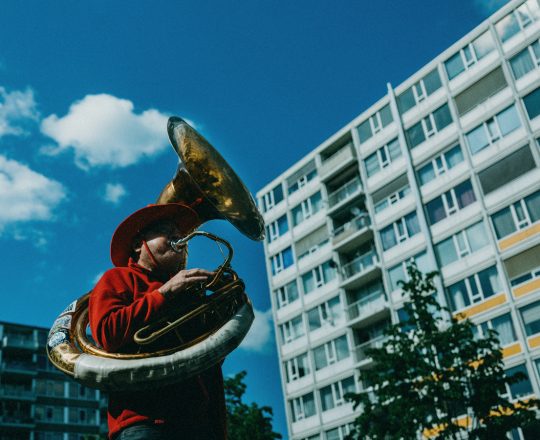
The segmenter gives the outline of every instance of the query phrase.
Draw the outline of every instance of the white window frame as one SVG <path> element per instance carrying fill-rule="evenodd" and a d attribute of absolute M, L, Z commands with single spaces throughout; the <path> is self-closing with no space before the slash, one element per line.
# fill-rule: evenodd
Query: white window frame
<path fill-rule="evenodd" d="M 272 261 L 271 263 L 273 268 L 274 268 L 274 275 L 276 275 L 284 270 L 283 252 L 279 252 L 271 257 Z"/>
<path fill-rule="evenodd" d="M 528 210 L 524 199 L 520 199 L 520 200 L 510 205 L 510 209 L 512 217 L 518 231 L 519 230 L 524 229 L 532 224 Z M 520 220 L 517 205 L 521 209 L 524 215 L 524 219 Z"/>
<path fill-rule="evenodd" d="M 294 418 L 297 421 L 302 420 L 306 418 L 304 405 L 304 399 L 305 395 L 292 399 L 293 404 Z M 316 415 L 316 410 L 315 413 Z"/>
<path fill-rule="evenodd" d="M 286 306 L 291 303 L 289 296 L 289 292 L 287 288 L 291 283 L 287 283 L 287 284 L 280 287 L 275 290 L 276 294 L 277 303 L 278 309 L 282 308 Z M 298 298 L 294 300 L 295 302 Z M 295 282 L 297 281 L 292 281 Z"/>
<path fill-rule="evenodd" d="M 454 187 L 448 191 L 442 194 L 441 197 L 445 211 L 447 217 L 454 214 L 459 211 L 459 207 L 457 201 Z"/>
<path fill-rule="evenodd" d="M 265 208 L 265 211 L 269 211 L 270 209 L 274 208 L 275 204 L 274 190 L 272 190 L 267 193 L 263 195 L 264 204 Z"/>
<path fill-rule="evenodd" d="M 291 342 L 305 335 L 304 321 L 302 315 L 299 315 L 281 324 L 283 330 L 282 331 L 283 343 L 286 344 Z M 300 318 L 300 326 L 303 330 L 303 332 L 298 332 L 297 334 L 296 328 L 293 324 L 293 321 L 298 320 L 296 319 Z"/>
<path fill-rule="evenodd" d="M 307 352 L 303 354 L 295 357 L 287 361 L 286 362 L 286 366 L 288 378 L 289 378 L 288 383 L 290 383 L 310 374 L 311 370 L 309 362 L 309 356 L 307 356 Z M 307 361 L 307 370 L 305 376 L 300 376 L 299 373 L 300 369 L 299 368 L 299 359 L 302 357 L 306 357 Z"/>
<path fill-rule="evenodd" d="M 268 225 L 269 238 L 268 236 L 269 242 L 271 242 L 275 240 L 280 236 L 279 231 L 278 221 L 276 220 L 272 222 Z"/>
<path fill-rule="evenodd" d="M 471 249 L 470 244 L 468 238 L 466 234 L 466 229 L 460 231 L 453 236 L 453 240 L 456 252 L 458 259 L 462 259 L 466 256 L 471 254 Z M 460 241 L 460 237 L 463 242 L 463 246 L 462 248 Z"/>
<path fill-rule="evenodd" d="M 379 111 L 376 112 L 376 113 L 369 118 L 370 122 L 370 126 L 373 134 L 380 132 L 382 129 L 382 123 Z"/>
<path fill-rule="evenodd" d="M 427 94 L 425 86 L 424 81 L 422 78 L 421 80 L 414 84 L 412 88 L 413 94 L 416 104 L 420 103 L 421 102 L 427 98 Z"/>

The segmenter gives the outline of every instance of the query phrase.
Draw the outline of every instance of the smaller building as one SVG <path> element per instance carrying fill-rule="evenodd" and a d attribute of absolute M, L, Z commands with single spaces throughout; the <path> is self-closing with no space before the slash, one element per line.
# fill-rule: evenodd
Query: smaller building
<path fill-rule="evenodd" d="M 57 369 L 48 361 L 45 348 L 49 329 L 0 321 L 0 440 L 91 440 L 104 439 L 107 433 L 106 418 L 107 399 L 100 391 L 82 386 Z"/>

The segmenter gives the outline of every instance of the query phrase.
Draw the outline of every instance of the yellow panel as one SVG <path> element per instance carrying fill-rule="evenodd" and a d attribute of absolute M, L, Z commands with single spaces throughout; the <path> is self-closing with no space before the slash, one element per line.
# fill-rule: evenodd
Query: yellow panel
<path fill-rule="evenodd" d="M 464 319 L 475 315 L 481 313 L 506 302 L 506 296 L 504 292 L 493 297 L 478 304 L 471 306 L 468 308 L 454 314 L 458 319 Z"/>
<path fill-rule="evenodd" d="M 540 289 L 540 278 L 538 278 L 524 284 L 518 287 L 517 287 L 512 290 L 514 297 L 520 297 L 530 293 L 538 289 Z"/>
<path fill-rule="evenodd" d="M 500 240 L 499 245 L 500 250 L 502 251 L 518 243 L 539 233 L 540 233 L 540 222 L 535 224 L 528 228 L 516 233 L 505 239 Z"/>
<path fill-rule="evenodd" d="M 507 346 L 502 349 L 503 357 L 506 358 L 517 354 L 521 352 L 521 346 L 519 342 L 518 342 L 511 345 Z"/>
<path fill-rule="evenodd" d="M 540 347 L 540 335 L 538 335 L 528 338 L 528 343 L 531 349 L 532 348 Z"/>

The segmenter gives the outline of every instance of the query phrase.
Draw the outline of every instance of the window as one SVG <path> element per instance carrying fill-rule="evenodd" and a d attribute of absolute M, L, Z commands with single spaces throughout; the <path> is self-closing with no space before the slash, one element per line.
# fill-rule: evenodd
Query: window
<path fill-rule="evenodd" d="M 515 287 L 527 282 L 540 278 L 540 266 L 535 268 L 534 269 L 521 274 L 511 279 L 510 282 L 512 287 Z"/>
<path fill-rule="evenodd" d="M 539 15 L 539 8 L 536 0 L 530 0 L 517 8 L 497 23 L 495 27 L 502 41 L 505 42 L 521 30 L 527 27 L 537 20 Z"/>
<path fill-rule="evenodd" d="M 452 117 L 447 103 L 445 104 L 406 130 L 406 136 L 410 149 L 414 148 L 452 123 Z"/>
<path fill-rule="evenodd" d="M 292 209 L 293 226 L 296 226 L 316 213 L 321 210 L 323 205 L 322 200 L 321 193 L 317 192 L 293 208 Z"/>
<path fill-rule="evenodd" d="M 267 212 L 284 199 L 283 193 L 283 189 L 281 183 L 267 193 L 263 195 L 262 200 L 261 198 L 262 204 L 262 208 L 263 212 Z"/>
<path fill-rule="evenodd" d="M 283 344 L 291 342 L 294 340 L 299 338 L 305 334 L 303 322 L 302 315 L 298 315 L 298 316 L 286 322 L 280 326 L 282 336 L 282 340 Z"/>
<path fill-rule="evenodd" d="M 275 240 L 279 237 L 285 234 L 289 229 L 288 225 L 287 216 L 283 215 L 276 220 L 271 223 L 266 227 L 267 233 L 267 239 L 269 243 Z"/>
<path fill-rule="evenodd" d="M 289 177 L 287 179 L 288 194 L 291 194 L 295 192 L 299 189 L 303 187 L 310 181 L 314 179 L 317 175 L 316 165 L 314 159 L 304 166 L 299 170 Z"/>
<path fill-rule="evenodd" d="M 43 421 L 51 423 L 64 423 L 64 406 L 53 406 L 35 405 L 35 411 L 34 416 L 37 421 Z"/>
<path fill-rule="evenodd" d="M 308 256 L 316 252 L 326 244 L 329 242 L 329 234 L 326 225 L 323 226 L 314 231 L 297 242 L 296 241 L 295 248 L 297 257 L 299 261 Z"/>
<path fill-rule="evenodd" d="M 388 104 L 368 119 L 358 126 L 358 131 L 360 142 L 365 142 L 371 138 L 375 134 L 382 130 L 385 127 L 390 124 L 393 120 L 390 108 Z"/>
<path fill-rule="evenodd" d="M 337 296 L 327 301 L 308 311 L 307 314 L 309 330 L 313 331 L 318 329 L 325 325 L 335 326 L 343 319 L 343 310 L 339 296 Z"/>
<path fill-rule="evenodd" d="M 434 270 L 433 266 L 430 262 L 426 252 L 425 251 L 403 261 L 397 265 L 389 269 L 388 271 L 390 282 L 390 286 L 392 291 L 396 290 L 400 288 L 399 281 L 408 281 L 408 277 L 406 268 L 409 263 L 413 261 L 415 262 L 419 270 L 424 273 Z"/>
<path fill-rule="evenodd" d="M 472 155 L 476 154 L 485 148 L 493 144 L 521 126 L 521 123 L 516 109 L 514 105 L 512 105 L 486 121 L 466 134 L 467 142 Z"/>
<path fill-rule="evenodd" d="M 435 157 L 428 163 L 420 168 L 417 173 L 422 186 L 433 180 L 441 175 L 445 174 L 448 170 L 463 162 L 464 158 L 460 145 L 458 144 L 445 152 Z"/>
<path fill-rule="evenodd" d="M 348 424 L 346 425 L 340 426 L 325 432 L 326 437 L 326 440 L 345 440 L 350 433 L 353 432 L 353 424 Z"/>
<path fill-rule="evenodd" d="M 297 300 L 299 296 L 298 292 L 297 281 L 295 280 L 279 288 L 275 291 L 277 306 L 279 308 L 285 307 L 287 305 Z"/>
<path fill-rule="evenodd" d="M 397 97 L 397 101 L 400 112 L 404 113 L 426 99 L 429 96 L 441 87 L 441 81 L 437 69 L 435 69 L 429 73 L 422 79 Z"/>
<path fill-rule="evenodd" d="M 536 68 L 540 66 L 540 41 L 536 41 L 526 48 L 510 59 L 510 63 L 512 71 L 516 80 L 520 78 L 529 72 Z"/>
<path fill-rule="evenodd" d="M 289 267 L 293 265 L 293 256 L 291 247 L 288 247 L 282 251 L 271 257 L 272 275 L 275 275 Z"/>
<path fill-rule="evenodd" d="M 68 414 L 69 419 L 69 423 L 77 424 L 92 425 L 96 424 L 96 409 L 70 407 Z"/>
<path fill-rule="evenodd" d="M 470 86 L 466 89 L 455 96 L 456 107 L 459 115 L 462 116 L 503 89 L 507 87 L 507 83 L 501 67 L 498 67 Z"/>
<path fill-rule="evenodd" d="M 495 190 L 503 186 L 536 167 L 535 162 L 530 149 L 528 145 L 525 146 L 515 151 L 493 165 L 478 173 L 481 186 L 483 191 L 486 195 Z"/>
<path fill-rule="evenodd" d="M 374 209 L 376 213 L 380 212 L 392 205 L 396 203 L 410 193 L 410 187 L 407 183 L 407 185 L 401 188 L 384 199 L 380 201 L 375 204 Z"/>
<path fill-rule="evenodd" d="M 451 80 L 470 68 L 485 56 L 495 49 L 494 42 L 488 30 L 486 32 L 477 38 L 471 43 L 466 46 L 444 63 L 449 80 Z"/>
<path fill-rule="evenodd" d="M 442 267 L 446 266 L 473 253 L 489 244 L 489 240 L 485 228 L 484 223 L 481 221 L 457 233 L 435 245 L 435 252 L 439 265 Z"/>
<path fill-rule="evenodd" d="M 519 230 L 526 228 L 540 219 L 540 190 L 497 212 L 491 216 L 496 234 L 497 238 L 501 239 Z"/>
<path fill-rule="evenodd" d="M 518 399 L 529 395 L 533 393 L 533 389 L 530 380 L 528 372 L 525 363 L 517 366 L 510 368 L 505 371 L 505 376 L 509 378 L 513 376 L 517 373 L 522 374 L 524 377 L 518 382 L 511 384 L 506 384 L 507 393 L 510 399 Z"/>
<path fill-rule="evenodd" d="M 291 410 L 294 423 L 295 422 L 312 416 L 316 414 L 315 404 L 313 391 L 300 397 L 296 398 L 291 401 Z"/>
<path fill-rule="evenodd" d="M 307 294 L 321 287 L 336 278 L 336 270 L 335 265 L 332 260 L 330 260 L 312 269 L 308 272 L 302 275 L 302 281 L 304 293 Z"/>
<path fill-rule="evenodd" d="M 476 201 L 473 189 L 470 180 L 466 180 L 460 184 L 431 201 L 425 205 L 429 221 L 431 225 L 435 224 L 447 217 L 453 214 Z"/>
<path fill-rule="evenodd" d="M 315 362 L 315 368 L 317 371 L 349 357 L 350 353 L 347 339 L 347 335 L 342 335 L 342 336 L 317 347 L 313 351 Z"/>
<path fill-rule="evenodd" d="M 401 156 L 402 154 L 399 142 L 397 138 L 380 148 L 375 152 L 366 158 L 365 163 L 368 177 L 372 176 L 388 166 L 395 160 Z"/>
<path fill-rule="evenodd" d="M 501 346 L 504 346 L 516 341 L 517 339 L 511 315 L 510 313 L 507 313 L 498 317 L 482 323 L 473 328 L 477 337 L 483 337 L 487 335 L 488 329 L 497 331 Z"/>
<path fill-rule="evenodd" d="M 398 221 L 391 224 L 381 230 L 380 235 L 384 251 L 387 250 L 415 235 L 420 232 L 420 229 L 417 217 L 416 211 L 414 211 L 409 214 L 399 219 Z"/>
<path fill-rule="evenodd" d="M 537 117 L 540 113 L 540 88 L 538 88 L 525 96 L 524 95 L 523 101 L 525 105 L 530 121 L 531 120 Z"/>
<path fill-rule="evenodd" d="M 540 302 L 536 302 L 521 308 L 520 311 L 523 321 L 526 335 L 531 336 L 535 334 L 540 333 Z"/>
<path fill-rule="evenodd" d="M 493 295 L 501 290 L 499 279 L 496 267 L 492 266 L 449 286 L 447 290 L 449 294 L 451 306 L 453 311 L 458 311 L 475 303 L 482 301 Z"/>
<path fill-rule="evenodd" d="M 298 356 L 285 362 L 286 379 L 288 383 L 292 382 L 310 374 L 309 359 L 306 352 L 303 354 Z"/>
<path fill-rule="evenodd" d="M 356 387 L 354 382 L 354 378 L 352 376 L 348 378 L 337 382 L 327 386 L 320 389 L 321 400 L 322 406 L 322 411 L 327 411 L 335 407 L 340 406 L 346 403 L 344 395 L 348 393 L 352 393 L 356 391 Z"/>

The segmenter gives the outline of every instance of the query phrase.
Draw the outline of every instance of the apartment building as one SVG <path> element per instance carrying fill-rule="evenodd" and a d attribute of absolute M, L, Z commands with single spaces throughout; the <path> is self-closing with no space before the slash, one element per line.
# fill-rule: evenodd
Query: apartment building
<path fill-rule="evenodd" d="M 48 361 L 45 347 L 49 329 L 4 322 L 0 323 L 0 440 L 96 440 L 105 437 L 107 432 L 106 419 L 106 398 L 98 391 L 80 385 L 58 370 Z"/>
<path fill-rule="evenodd" d="M 267 228 L 265 251 L 290 439 L 323 440 L 343 439 L 355 417 L 351 405 L 344 401 L 344 393 L 363 390 L 357 371 L 374 366 L 364 350 L 382 344 L 385 326 L 400 319 L 404 299 L 397 282 L 405 277 L 405 264 L 414 259 L 422 271 L 438 269 L 438 301 L 473 320 L 480 334 L 490 327 L 499 331 L 507 372 L 523 371 L 529 379 L 507 390 L 512 399 L 540 392 L 540 5 L 537 0 L 513 0 L 397 87 L 389 85 L 385 96 L 256 193 Z M 533 438 L 520 430 L 512 433 L 514 439 Z"/>

